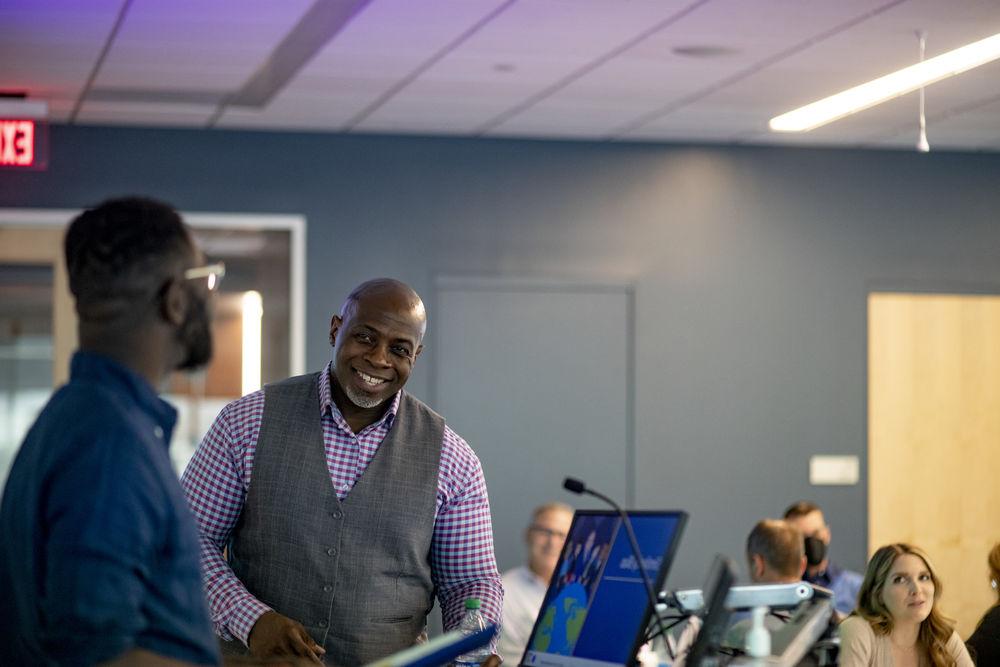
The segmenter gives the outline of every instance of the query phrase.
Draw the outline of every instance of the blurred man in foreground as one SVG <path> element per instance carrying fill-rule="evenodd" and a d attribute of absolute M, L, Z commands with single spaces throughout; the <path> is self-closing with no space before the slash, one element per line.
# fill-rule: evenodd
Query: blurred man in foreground
<path fill-rule="evenodd" d="M 171 207 L 145 198 L 111 200 L 74 218 L 64 239 L 69 282 L 79 320 L 79 349 L 72 358 L 70 381 L 54 394 L 26 436 L 10 472 L 0 510 L 0 653 L 10 665 L 212 665 L 221 661 L 200 583 L 197 530 L 168 457 L 168 446 L 177 418 L 176 411 L 158 397 L 156 388 L 174 369 L 194 369 L 207 363 L 211 355 L 210 294 L 223 272 L 221 265 L 207 266 L 178 214 Z"/>

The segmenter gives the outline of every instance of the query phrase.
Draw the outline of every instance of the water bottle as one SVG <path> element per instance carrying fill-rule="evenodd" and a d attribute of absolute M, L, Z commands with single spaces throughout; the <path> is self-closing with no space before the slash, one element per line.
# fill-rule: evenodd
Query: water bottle
<path fill-rule="evenodd" d="M 465 614 L 458 628 L 461 633 L 467 636 L 484 629 L 487 625 L 480 611 L 481 601 L 476 598 L 467 598 L 465 602 Z M 478 667 L 491 653 L 488 643 L 482 647 L 472 650 L 457 657 L 454 663 L 455 667 Z"/>
<path fill-rule="evenodd" d="M 745 648 L 747 655 L 753 658 L 761 658 L 769 656 L 771 651 L 771 636 L 765 624 L 765 620 L 770 608 L 766 606 L 757 606 L 752 609 L 752 624 L 745 637 Z"/>

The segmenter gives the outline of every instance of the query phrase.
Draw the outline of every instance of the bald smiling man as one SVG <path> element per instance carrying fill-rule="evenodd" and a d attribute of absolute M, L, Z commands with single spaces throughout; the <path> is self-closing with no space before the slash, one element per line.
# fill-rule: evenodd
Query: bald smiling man
<path fill-rule="evenodd" d="M 226 406 L 204 438 L 181 480 L 201 530 L 201 558 L 212 616 L 225 653 L 250 653 L 256 656 L 289 654 L 337 665 L 361 665 L 413 645 L 423 633 L 436 590 L 446 631 L 459 626 L 466 597 L 480 598 L 487 621 L 499 623 L 503 592 L 495 561 L 489 503 L 480 461 L 467 443 L 446 425 L 442 417 L 403 390 L 421 350 L 427 321 L 423 302 L 414 290 L 399 281 L 382 278 L 355 287 L 331 322 L 329 336 L 334 358 L 322 371 L 269 385 Z"/>

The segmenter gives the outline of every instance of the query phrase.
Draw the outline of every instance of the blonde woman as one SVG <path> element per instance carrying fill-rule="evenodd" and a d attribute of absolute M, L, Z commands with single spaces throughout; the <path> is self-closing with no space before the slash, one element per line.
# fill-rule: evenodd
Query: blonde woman
<path fill-rule="evenodd" d="M 977 626 L 976 630 L 967 642 L 969 650 L 978 665 L 1000 665 L 1000 591 L 998 587 L 1000 583 L 1000 541 L 989 552 L 988 560 L 991 586 L 997 595 L 997 599 L 991 608 L 987 610 Z"/>
<path fill-rule="evenodd" d="M 925 554 L 909 544 L 892 544 L 879 548 L 870 560 L 859 592 L 856 610 L 840 625 L 841 643 L 839 664 L 843 667 L 972 667 L 973 663 L 965 646 L 955 631 L 952 623 L 942 615 L 937 605 L 941 592 L 941 584 Z"/>

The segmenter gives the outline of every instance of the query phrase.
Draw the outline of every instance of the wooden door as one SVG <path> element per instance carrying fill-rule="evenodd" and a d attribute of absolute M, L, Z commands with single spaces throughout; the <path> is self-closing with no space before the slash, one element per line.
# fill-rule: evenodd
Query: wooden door
<path fill-rule="evenodd" d="M 927 550 L 943 582 L 942 606 L 947 615 L 957 620 L 959 634 L 966 639 L 993 598 L 987 575 L 986 555 L 1000 534 L 1000 296 L 874 293 L 869 296 L 869 446 L 868 463 L 869 553 L 888 542 L 911 542 Z"/>

